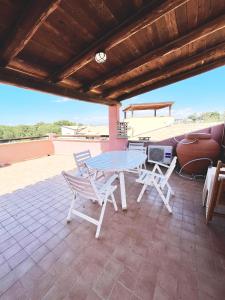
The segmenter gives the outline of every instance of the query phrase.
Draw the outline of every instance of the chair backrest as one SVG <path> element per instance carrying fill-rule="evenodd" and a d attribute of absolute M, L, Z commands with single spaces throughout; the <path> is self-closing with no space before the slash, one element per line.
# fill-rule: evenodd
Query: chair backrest
<path fill-rule="evenodd" d="M 133 142 L 135 143 L 129 143 L 128 148 L 128 150 L 136 151 L 140 151 L 145 154 L 146 154 L 146 149 L 147 149 L 144 145 L 144 143 L 137 143 Z"/>
<path fill-rule="evenodd" d="M 77 167 L 80 174 L 81 175 L 87 174 L 88 173 L 88 169 L 85 163 L 85 161 L 89 158 L 91 158 L 91 154 L 89 150 L 87 150 L 82 152 L 76 153 L 73 154 L 75 162 L 76 162 Z"/>
<path fill-rule="evenodd" d="M 162 187 L 164 187 L 164 186 L 168 181 L 176 166 L 177 158 L 175 155 L 174 157 L 164 176 L 164 181 L 162 183 Z"/>
<path fill-rule="evenodd" d="M 216 169 L 215 174 L 213 181 L 212 189 L 208 203 L 206 209 L 206 223 L 208 223 L 212 218 L 214 210 L 216 206 L 216 204 L 222 203 L 224 199 L 225 185 L 225 164 L 224 164 L 220 161 L 218 161 Z"/>
<path fill-rule="evenodd" d="M 71 175 L 63 171 L 62 174 L 69 186 L 73 193 L 77 194 L 86 199 L 92 199 L 96 200 L 101 204 L 100 198 L 99 198 L 97 189 L 95 186 L 93 179 L 89 178 L 86 178 L 78 176 Z"/>

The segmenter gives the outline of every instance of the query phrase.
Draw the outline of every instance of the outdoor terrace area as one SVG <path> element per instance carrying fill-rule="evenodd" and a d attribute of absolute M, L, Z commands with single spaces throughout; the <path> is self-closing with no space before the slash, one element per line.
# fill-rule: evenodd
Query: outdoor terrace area
<path fill-rule="evenodd" d="M 48 139 L 4 144 L 0 146 L 0 299 L 103 300 L 107 299 L 126 300 L 223 300 L 225 293 L 225 223 L 223 218 L 215 215 L 210 223 L 206 225 L 206 210 L 202 206 L 203 181 L 186 180 L 171 172 L 170 183 L 176 195 L 169 200 L 173 213 L 168 213 L 169 198 L 163 203 L 154 189 L 147 190 L 140 204 L 136 201 L 142 186 L 135 181 L 137 175 L 128 173 L 129 167 L 113 169 L 119 176 L 115 198 L 119 209 L 116 213 L 111 204 L 107 205 L 99 240 L 95 238 L 95 226 L 75 216 L 68 225 L 66 219 L 73 194 L 60 173 L 64 170 L 74 173 L 76 168 L 71 154 L 88 150 L 92 156 L 107 152 L 120 151 L 120 157 L 129 157 L 129 145 L 126 122 L 120 122 L 120 107 L 122 101 L 183 80 L 225 65 L 225 0 L 126 0 L 120 1 L 62 0 L 16 1 L 0 0 L 0 38 L 1 42 L 0 65 L 0 83 L 51 94 L 66 98 L 108 105 L 109 137 L 102 139 L 86 140 L 59 138 L 50 133 Z M 198 136 L 197 140 L 207 140 L 209 146 L 200 145 L 202 150 L 211 149 L 206 158 L 214 165 L 224 157 L 224 124 L 206 128 Z M 78 200 L 74 208 L 97 217 L 99 210 L 96 202 Z M 183 136 L 183 131 L 178 141 L 170 137 L 156 142 L 171 147 L 170 158 L 176 163 L 175 151 Z M 211 176 L 214 194 L 210 200 L 217 200 L 224 174 L 220 174 L 216 167 L 215 177 Z M 132 167 L 140 169 L 146 163 L 147 149 L 132 156 L 142 156 L 143 160 Z M 85 179 L 81 175 L 79 188 Z M 188 165 L 178 158 L 180 165 Z M 151 139 L 144 146 L 152 145 Z M 99 203 L 104 207 L 106 199 Z M 124 187 L 124 172 L 125 174 L 126 192 Z M 51 109 L 46 105 L 44 112 Z M 25 106 L 22 113 L 28 113 Z M 200 158 L 205 158 L 205 151 Z"/>
<path fill-rule="evenodd" d="M 126 178 L 128 208 L 126 212 L 121 210 L 119 187 L 115 194 L 119 210 L 116 214 L 111 205 L 107 206 L 99 240 L 94 239 L 95 226 L 87 222 L 75 217 L 69 225 L 65 222 L 72 195 L 60 173 L 62 166 L 62 156 L 52 156 L 15 164 L 3 169 L 9 174 L 4 183 L 14 186 L 15 190 L 0 196 L 0 291 L 1 299 L 141 299 L 194 299 L 198 300 L 205 299 L 223 299 L 225 291 L 224 283 L 225 275 L 225 221 L 220 217 L 214 217 L 209 226 L 205 226 L 205 211 L 202 207 L 202 182 L 185 180 L 174 174 L 170 180 L 176 196 L 170 199 L 174 214 L 170 215 L 154 190 L 145 194 L 139 205 L 136 200 L 141 188 L 135 181 L 135 175 L 127 173 Z M 80 209 L 95 215 L 97 211 L 97 205 L 90 202 L 77 202 Z M 18 190 L 16 184 L 20 170 L 29 185 L 24 182 Z M 72 158 L 63 156 L 64 166 L 73 169 Z M 51 166 L 54 160 L 54 166 L 45 178 L 41 175 L 47 171 L 46 165 Z M 29 173 L 24 172 L 24 168 L 33 170 Z"/>

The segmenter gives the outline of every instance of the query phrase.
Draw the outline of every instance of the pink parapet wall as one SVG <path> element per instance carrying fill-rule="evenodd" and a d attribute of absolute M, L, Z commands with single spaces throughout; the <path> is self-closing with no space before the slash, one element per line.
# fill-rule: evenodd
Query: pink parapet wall
<path fill-rule="evenodd" d="M 42 141 L 37 141 L 21 142 L 15 143 L 1 144 L 0 147 L 0 165 L 10 164 L 26 160 L 28 160 L 45 156 L 54 154 L 54 150 L 52 141 L 48 140 L 40 140 Z"/>
<path fill-rule="evenodd" d="M 65 155 L 81 152 L 86 150 L 90 150 L 92 156 L 94 156 L 98 155 L 103 152 L 117 150 L 125 150 L 127 145 L 127 140 L 121 139 L 111 141 L 109 140 L 101 140 L 91 141 L 83 140 L 59 139 L 55 139 L 51 142 L 53 142 L 54 150 L 54 154 Z"/>
<path fill-rule="evenodd" d="M 89 149 L 92 155 L 93 156 L 97 155 L 101 153 L 109 150 L 109 142 L 107 141 L 100 141 L 102 140 L 93 141 L 81 140 L 63 139 L 63 140 L 59 138 L 58 140 L 57 138 L 52 140 L 54 148 L 54 153 L 57 154 L 62 155 L 66 155 L 70 154 L 84 151 Z"/>

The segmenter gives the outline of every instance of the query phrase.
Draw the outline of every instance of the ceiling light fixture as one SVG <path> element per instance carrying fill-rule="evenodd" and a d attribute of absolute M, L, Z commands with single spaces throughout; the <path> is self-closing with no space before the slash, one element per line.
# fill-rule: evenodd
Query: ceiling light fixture
<path fill-rule="evenodd" d="M 107 58 L 106 53 L 104 51 L 100 51 L 96 53 L 95 56 L 95 61 L 100 64 L 103 63 L 105 63 Z"/>

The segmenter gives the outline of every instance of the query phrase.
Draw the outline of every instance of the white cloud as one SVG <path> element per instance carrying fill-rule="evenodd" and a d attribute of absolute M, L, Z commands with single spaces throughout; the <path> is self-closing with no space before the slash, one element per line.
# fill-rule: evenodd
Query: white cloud
<path fill-rule="evenodd" d="M 55 100 L 53 100 L 53 102 L 60 103 L 68 102 L 73 101 L 72 99 L 64 97 L 59 97 Z"/>
<path fill-rule="evenodd" d="M 177 119 L 182 119 L 186 118 L 190 115 L 194 113 L 194 110 L 190 107 L 185 107 L 181 109 L 172 109 L 171 113 L 173 114 L 171 115 Z"/>
<path fill-rule="evenodd" d="M 106 113 L 107 114 L 97 115 L 88 115 L 80 116 L 78 121 L 77 119 L 77 122 L 83 123 L 89 125 L 107 125 L 108 123 L 108 114 Z"/>

